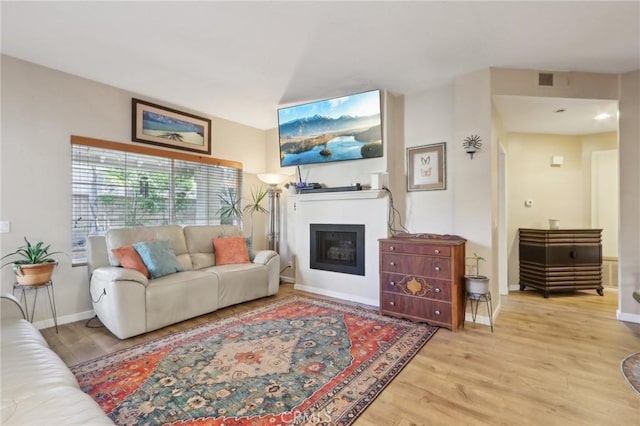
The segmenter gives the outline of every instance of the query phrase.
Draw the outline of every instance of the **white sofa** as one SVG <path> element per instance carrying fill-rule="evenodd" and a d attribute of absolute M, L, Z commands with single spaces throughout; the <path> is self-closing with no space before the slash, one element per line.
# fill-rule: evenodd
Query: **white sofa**
<path fill-rule="evenodd" d="M 113 334 L 122 339 L 154 330 L 228 306 L 274 294 L 279 290 L 280 257 L 275 251 L 267 250 L 257 251 L 252 263 L 216 265 L 212 239 L 243 235 L 239 228 L 231 225 L 211 226 L 189 226 L 167 225 L 162 226 L 110 229 L 104 237 L 90 237 L 88 244 L 88 262 L 90 277 L 90 289 L 94 310 L 101 321 Z M 184 271 L 152 279 L 135 270 L 122 267 L 111 249 L 150 240 L 170 240 L 177 259 Z"/>
<path fill-rule="evenodd" d="M 1 393 L 0 418 L 1 425 L 114 425 L 94 400 L 80 389 L 75 377 L 60 358 L 52 351 L 38 330 L 24 318 L 24 314 L 17 300 L 11 295 L 3 295 L 0 299 L 1 320 L 0 325 Z"/>

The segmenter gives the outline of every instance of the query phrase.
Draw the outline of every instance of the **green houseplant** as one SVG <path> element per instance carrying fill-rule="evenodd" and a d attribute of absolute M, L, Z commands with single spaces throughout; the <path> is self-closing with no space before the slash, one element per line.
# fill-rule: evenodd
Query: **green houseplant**
<path fill-rule="evenodd" d="M 38 285 L 48 282 L 51 278 L 54 269 L 59 262 L 51 257 L 55 254 L 64 254 L 62 251 L 50 252 L 50 245 L 45 245 L 42 241 L 32 244 L 25 236 L 24 238 L 26 245 L 20 246 L 16 251 L 6 254 L 0 260 L 3 260 L 12 257 L 17 257 L 17 259 L 6 263 L 1 266 L 2 267 L 13 265 L 13 270 L 16 276 L 17 282 L 22 285 Z"/>
<path fill-rule="evenodd" d="M 227 187 L 218 195 L 220 202 L 220 207 L 217 212 L 220 216 L 221 224 L 230 224 L 240 226 L 241 221 L 243 214 L 242 215 L 241 201 L 236 189 L 232 187 Z"/>
<path fill-rule="evenodd" d="M 229 187 L 225 188 L 223 192 L 219 194 L 220 206 L 218 213 L 221 219 L 221 223 L 226 224 L 232 224 L 240 226 L 244 214 L 249 214 L 251 219 L 251 227 L 250 236 L 253 237 L 253 215 L 256 213 L 268 213 L 267 209 L 261 205 L 269 193 L 267 188 L 260 186 L 251 188 L 251 198 L 247 202 L 244 207 L 241 207 L 241 200 L 236 189 Z"/>
<path fill-rule="evenodd" d="M 251 220 L 251 227 L 250 234 L 252 240 L 253 238 L 253 228 L 254 230 L 253 215 L 256 213 L 268 213 L 267 209 L 261 205 L 266 198 L 269 192 L 268 189 L 262 186 L 257 187 L 251 187 L 251 198 L 249 202 L 245 205 L 243 209 L 243 213 L 249 213 Z"/>
<path fill-rule="evenodd" d="M 489 291 L 489 278 L 483 275 L 480 275 L 479 266 L 480 268 L 480 262 L 486 260 L 475 252 L 474 252 L 472 257 L 468 257 L 468 259 L 473 259 L 475 262 L 475 274 L 471 275 L 465 275 L 465 288 L 467 293 L 480 294 L 487 294 Z"/>

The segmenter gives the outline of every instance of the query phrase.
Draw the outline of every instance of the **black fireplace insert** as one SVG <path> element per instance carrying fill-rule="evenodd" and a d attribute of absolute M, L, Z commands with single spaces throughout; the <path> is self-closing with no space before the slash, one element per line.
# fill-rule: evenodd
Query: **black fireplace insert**
<path fill-rule="evenodd" d="M 365 276 L 364 253 L 365 255 L 364 238 L 365 225 L 340 224 L 310 224 L 310 268 L 315 269 Z"/>

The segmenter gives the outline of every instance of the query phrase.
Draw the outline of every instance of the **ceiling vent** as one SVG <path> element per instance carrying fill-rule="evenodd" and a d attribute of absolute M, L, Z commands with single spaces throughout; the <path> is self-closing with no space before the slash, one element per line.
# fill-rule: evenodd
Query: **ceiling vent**
<path fill-rule="evenodd" d="M 539 83 L 538 81 L 539 86 L 553 86 L 553 79 L 554 75 L 551 73 L 539 73 Z"/>

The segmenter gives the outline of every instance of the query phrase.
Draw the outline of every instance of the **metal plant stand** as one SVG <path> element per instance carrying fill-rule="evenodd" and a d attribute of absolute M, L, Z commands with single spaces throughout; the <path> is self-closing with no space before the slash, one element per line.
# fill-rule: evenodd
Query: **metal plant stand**
<path fill-rule="evenodd" d="M 26 317 L 29 322 L 33 322 L 37 299 L 38 291 L 42 288 L 46 289 L 56 331 L 57 334 L 58 332 L 57 313 L 55 303 L 55 297 L 52 279 L 42 284 L 32 285 L 22 285 L 18 283 L 14 283 L 13 288 L 14 297 L 16 290 L 20 292 L 19 302 L 24 305 Z M 27 302 L 26 291 L 29 290 L 35 290 L 31 311 L 29 311 L 29 307 Z"/>
<path fill-rule="evenodd" d="M 485 302 L 487 307 L 488 316 L 491 329 L 491 332 L 493 332 L 493 323 L 492 314 L 493 310 L 492 305 L 491 294 L 488 292 L 479 294 L 475 293 L 466 293 L 465 302 L 465 312 L 466 314 L 467 303 L 471 303 L 471 312 L 473 321 L 475 324 L 478 308 L 479 302 Z M 462 326 L 464 327 L 464 315 L 463 318 L 463 322 Z"/>

